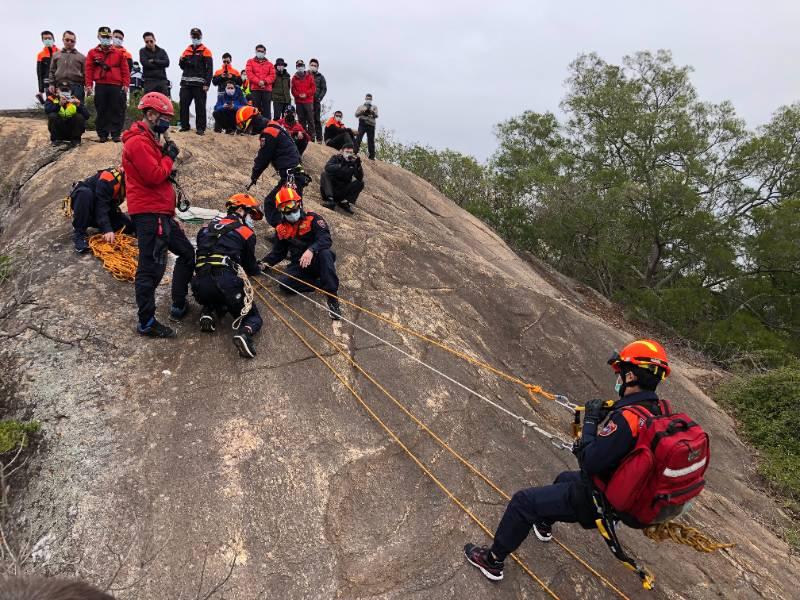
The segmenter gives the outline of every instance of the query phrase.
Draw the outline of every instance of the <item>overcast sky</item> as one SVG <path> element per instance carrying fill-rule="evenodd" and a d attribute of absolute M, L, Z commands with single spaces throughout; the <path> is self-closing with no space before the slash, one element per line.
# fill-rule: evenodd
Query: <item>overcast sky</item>
<path fill-rule="evenodd" d="M 293 65 L 297 58 L 317 57 L 328 82 L 328 101 L 345 112 L 345 122 L 355 126 L 353 113 L 365 92 L 371 92 L 380 110 L 379 125 L 394 130 L 399 140 L 424 142 L 438 148 L 450 147 L 485 159 L 495 148 L 493 124 L 526 110 L 558 110 L 569 63 L 581 52 L 595 51 L 612 63 L 637 50 L 671 49 L 676 63 L 694 66 L 693 81 L 703 99 L 711 101 L 730 100 L 751 127 L 767 121 L 776 107 L 800 99 L 800 72 L 796 66 L 800 51 L 800 2 L 726 0 L 531 1 L 486 0 L 470 2 L 404 0 L 400 2 L 338 0 L 334 2 L 289 1 L 256 3 L 197 0 L 188 3 L 95 1 L 58 2 L 37 1 L 5 3 L 0 109 L 30 106 L 36 91 L 35 57 L 41 46 L 38 33 L 44 28 L 55 32 L 58 45 L 64 28 L 76 31 L 81 53 L 96 44 L 97 26 L 106 25 L 126 31 L 126 47 L 137 57 L 144 31 L 152 29 L 174 63 L 169 72 L 177 99 L 177 58 L 189 42 L 189 28 L 200 27 L 217 69 L 222 52 L 229 51 L 240 69 L 258 42 L 266 44 L 269 59 L 282 57 Z"/>

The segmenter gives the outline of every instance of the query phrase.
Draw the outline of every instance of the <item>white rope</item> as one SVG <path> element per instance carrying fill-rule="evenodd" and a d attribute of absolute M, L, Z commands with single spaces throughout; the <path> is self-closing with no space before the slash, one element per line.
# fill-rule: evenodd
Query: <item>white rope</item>
<path fill-rule="evenodd" d="M 246 273 L 241 265 L 236 264 L 238 277 L 243 281 L 244 303 L 240 314 L 232 323 L 232 328 L 237 330 L 245 316 L 249 313 L 252 308 L 254 297 L 254 291 L 251 283 Z"/>
<path fill-rule="evenodd" d="M 443 372 L 409 353 L 403 349 L 341 315 L 341 319 L 354 327 L 395 350 L 466 391 L 528 427 L 547 438 L 557 447 L 571 450 L 573 444 L 560 437 L 543 429 L 536 423 L 516 414 L 510 410 L 493 401 L 482 394 L 460 382 Z M 300 293 L 301 297 L 329 313 L 328 308 L 308 295 Z M 281 286 L 293 291 L 291 287 L 271 275 L 262 271 L 262 275 L 276 282 Z"/>

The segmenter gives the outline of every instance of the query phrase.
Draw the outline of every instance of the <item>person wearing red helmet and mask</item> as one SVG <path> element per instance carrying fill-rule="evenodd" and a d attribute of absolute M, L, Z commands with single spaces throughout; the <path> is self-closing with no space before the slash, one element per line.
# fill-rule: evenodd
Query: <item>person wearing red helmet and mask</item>
<path fill-rule="evenodd" d="M 168 131 L 175 110 L 169 98 L 158 92 L 151 92 L 144 95 L 138 105 L 143 114 L 142 120 L 134 123 L 123 135 L 122 164 L 126 174 L 127 202 L 128 212 L 137 230 L 139 257 L 135 280 L 135 291 L 138 310 L 138 331 L 141 335 L 160 338 L 175 337 L 175 330 L 156 321 L 155 291 L 163 277 L 167 262 L 167 250 L 178 256 L 172 276 L 170 320 L 180 320 L 188 313 L 186 298 L 195 260 L 194 248 L 175 219 L 176 196 L 172 180 L 172 173 L 179 150 L 172 140 L 161 143 L 161 136 Z"/>

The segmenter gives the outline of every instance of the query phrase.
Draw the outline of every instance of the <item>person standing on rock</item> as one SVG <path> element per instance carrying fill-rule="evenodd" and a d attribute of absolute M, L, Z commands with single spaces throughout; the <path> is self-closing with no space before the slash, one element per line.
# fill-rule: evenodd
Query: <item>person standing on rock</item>
<path fill-rule="evenodd" d="M 40 104 L 44 105 L 45 101 L 45 92 L 49 87 L 50 65 L 54 54 L 58 52 L 58 48 L 55 44 L 54 39 L 54 34 L 50 31 L 46 30 L 41 32 L 41 40 L 43 44 L 42 50 L 38 53 L 36 64 L 38 87 L 38 92 L 36 97 Z"/>
<path fill-rule="evenodd" d="M 305 283 L 311 284 L 328 293 L 327 300 L 329 315 L 332 320 L 340 320 L 342 312 L 338 299 L 338 290 L 339 282 L 335 266 L 336 255 L 332 250 L 332 240 L 330 230 L 326 221 L 316 213 L 304 211 L 300 195 L 293 189 L 285 187 L 276 194 L 275 203 L 281 220 L 276 229 L 277 238 L 270 253 L 263 258 L 262 262 L 270 266 L 276 265 L 289 256 L 290 264 L 279 279 L 281 291 L 289 294 L 310 292 L 314 289 Z"/>
<path fill-rule="evenodd" d="M 323 201 L 323 206 L 334 211 L 337 205 L 347 212 L 353 214 L 352 206 L 357 200 L 359 195 L 364 188 L 364 177 L 363 168 L 359 157 L 354 154 L 353 142 L 345 142 L 342 146 L 340 153 L 332 156 L 326 164 L 320 179 L 320 191 Z"/>
<path fill-rule="evenodd" d="M 307 73 L 305 64 L 303 60 L 296 60 L 296 72 L 291 81 L 291 91 L 294 98 L 297 109 L 298 119 L 303 126 L 312 138 L 315 138 L 314 115 L 314 99 L 316 92 L 316 85 L 314 75 Z"/>
<path fill-rule="evenodd" d="M 250 83 L 251 104 L 256 108 L 268 119 L 272 118 L 271 110 L 273 83 L 276 77 L 276 73 L 275 68 L 271 61 L 266 57 L 266 47 L 262 44 L 258 44 L 255 48 L 255 56 L 249 59 L 246 64 L 246 71 L 248 75 Z M 282 114 L 276 114 L 274 118 L 279 119 Z"/>
<path fill-rule="evenodd" d="M 321 121 L 321 108 L 322 102 L 327 92 L 327 84 L 324 75 L 319 72 L 319 60 L 313 57 L 309 62 L 309 69 L 314 78 L 316 88 L 314 98 L 314 123 L 315 141 L 319 142 L 323 142 L 323 131 Z"/>
<path fill-rule="evenodd" d="M 368 156 L 370 160 L 375 160 L 375 140 L 376 120 L 378 117 L 378 107 L 372 103 L 373 98 L 371 93 L 367 93 L 363 104 L 356 109 L 355 116 L 359 119 L 358 132 L 355 142 L 355 153 L 359 153 L 361 144 L 364 136 L 366 133 L 368 145 Z"/>
<path fill-rule="evenodd" d="M 156 39 L 153 33 L 148 31 L 143 34 L 143 38 L 145 46 L 139 50 L 139 58 L 143 71 L 143 91 L 145 94 L 152 91 L 156 91 L 168 97 L 171 95 L 171 86 L 165 70 L 170 66 L 170 60 L 168 55 L 165 50 L 156 44 Z"/>
<path fill-rule="evenodd" d="M 237 266 L 241 266 L 247 276 L 255 276 L 261 273 L 255 254 L 256 245 L 255 222 L 263 218 L 263 214 L 258 208 L 258 202 L 252 195 L 240 193 L 232 196 L 226 202 L 227 216 L 217 217 L 199 231 L 197 238 L 197 250 L 196 273 L 191 282 L 192 293 L 202 308 L 199 324 L 202 332 L 211 333 L 216 331 L 216 317 L 228 312 L 232 315 L 237 326 L 232 340 L 243 358 L 254 358 L 256 354 L 253 338 L 262 327 L 262 319 L 254 302 L 243 316 L 242 312 L 246 305 L 243 280 L 239 276 Z"/>
<path fill-rule="evenodd" d="M 85 64 L 85 74 L 86 94 L 91 95 L 94 89 L 96 116 L 95 128 L 100 142 L 107 142 L 110 136 L 112 141 L 119 142 L 122 129 L 124 125 L 124 105 L 121 101 L 121 96 L 126 95 L 130 82 L 130 72 L 127 60 L 122 50 L 112 45 L 112 30 L 108 27 L 99 27 L 98 32 L 99 45 L 88 52 Z"/>
<path fill-rule="evenodd" d="M 278 119 L 284 112 L 286 107 L 290 105 L 292 101 L 291 94 L 291 77 L 289 73 L 286 69 L 287 64 L 283 58 L 277 58 L 275 62 L 276 77 L 273 83 L 272 93 L 273 113 Z"/>
<path fill-rule="evenodd" d="M 134 123 L 124 134 L 122 163 L 126 176 L 127 200 L 128 211 L 137 232 L 139 256 L 135 280 L 135 291 L 138 310 L 138 333 L 147 337 L 166 338 L 175 337 L 176 331 L 156 320 L 155 292 L 165 272 L 168 251 L 178 255 L 172 275 L 170 320 L 181 320 L 189 311 L 186 298 L 195 263 L 194 249 L 175 218 L 176 195 L 171 179 L 179 149 L 172 140 L 161 143 L 161 135 L 168 131 L 174 112 L 170 98 L 157 92 L 150 92 L 142 97 L 138 105 L 143 115 L 142 120 Z"/>
<path fill-rule="evenodd" d="M 211 51 L 202 44 L 202 31 L 198 28 L 193 28 L 190 32 L 191 43 L 184 51 L 179 61 L 179 65 L 182 71 L 182 75 L 180 83 L 180 132 L 190 131 L 190 106 L 194 101 L 195 111 L 195 126 L 197 135 L 204 135 L 207 125 L 206 103 L 208 90 L 211 84 L 213 75 L 213 60 Z"/>
<path fill-rule="evenodd" d="M 120 206 L 126 199 L 125 175 L 122 166 L 104 169 L 77 184 L 70 194 L 70 204 L 73 214 L 73 237 L 75 252 L 81 254 L 89 250 L 87 235 L 87 228 L 92 227 L 99 229 L 105 242 L 113 243 L 115 239 L 115 232 L 121 231 L 130 235 L 135 235 L 135 229 L 130 218 L 121 211 Z"/>
<path fill-rule="evenodd" d="M 62 40 L 63 45 L 62 50 L 54 54 L 50 63 L 49 72 L 49 92 L 54 95 L 58 90 L 56 86 L 61 82 L 68 82 L 73 96 L 84 102 L 85 98 L 85 87 L 86 57 L 75 49 L 76 35 L 68 30 L 63 33 Z"/>
<path fill-rule="evenodd" d="M 585 406 L 583 431 L 580 443 L 574 449 L 582 470 L 561 472 L 551 485 L 521 490 L 515 493 L 508 505 L 498 527 L 491 547 L 468 544 L 463 548 L 468 562 L 480 570 L 483 575 L 493 581 L 503 580 L 504 559 L 519 547 L 532 530 L 541 542 L 551 542 L 553 524 L 557 522 L 578 523 L 585 529 L 596 528 L 597 513 L 593 498 L 593 477 L 599 477 L 608 481 L 624 458 L 633 450 L 640 425 L 638 412 L 629 407 L 641 407 L 652 415 L 662 415 L 664 406 L 655 391 L 659 383 L 671 373 L 665 349 L 654 340 L 638 340 L 628 345 L 608 361 L 616 375 L 616 389 L 620 398 L 609 412 L 603 400 L 591 400 Z M 598 425 L 605 420 L 604 427 L 598 431 Z"/>

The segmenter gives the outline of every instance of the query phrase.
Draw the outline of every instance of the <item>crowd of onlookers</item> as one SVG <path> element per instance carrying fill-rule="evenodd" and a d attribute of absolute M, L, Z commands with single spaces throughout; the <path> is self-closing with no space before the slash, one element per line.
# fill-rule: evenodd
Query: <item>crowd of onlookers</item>
<path fill-rule="evenodd" d="M 268 119 L 276 118 L 292 137 L 302 152 L 312 140 L 340 149 L 347 141 L 353 142 L 357 154 L 365 135 L 367 139 L 369 159 L 375 159 L 375 129 L 378 110 L 369 93 L 354 113 L 359 125 L 355 130 L 344 126 L 342 111 L 338 111 L 322 125 L 323 100 L 327 93 L 327 83 L 316 58 L 309 59 L 308 68 L 302 58 L 296 61 L 294 74 L 289 74 L 287 62 L 281 57 L 271 62 L 263 44 L 255 45 L 255 54 L 246 61 L 245 68 L 237 70 L 229 53 L 222 54 L 222 65 L 215 70 L 212 52 L 203 43 L 202 30 L 193 27 L 190 32 L 190 43 L 180 56 L 178 63 L 182 73 L 179 85 L 179 131 L 189 131 L 191 127 L 190 107 L 194 105 L 194 130 L 199 135 L 204 135 L 208 124 L 206 103 L 209 90 L 216 87 L 216 98 L 212 112 L 215 132 L 236 133 L 235 112 L 245 105 L 253 106 Z M 171 98 L 172 84 L 167 75 L 170 59 L 166 51 L 157 44 L 153 32 L 143 33 L 144 46 L 139 50 L 138 61 L 124 48 L 124 31 L 103 26 L 98 29 L 98 44 L 85 55 L 76 49 L 76 34 L 68 30 L 63 33 L 61 49 L 57 47 L 53 33 L 47 30 L 41 33 L 43 48 L 37 56 L 38 99 L 47 114 L 52 144 L 79 145 L 90 115 L 85 104 L 85 97 L 94 95 L 95 127 L 99 142 L 120 141 L 129 96 L 157 91 Z"/>

